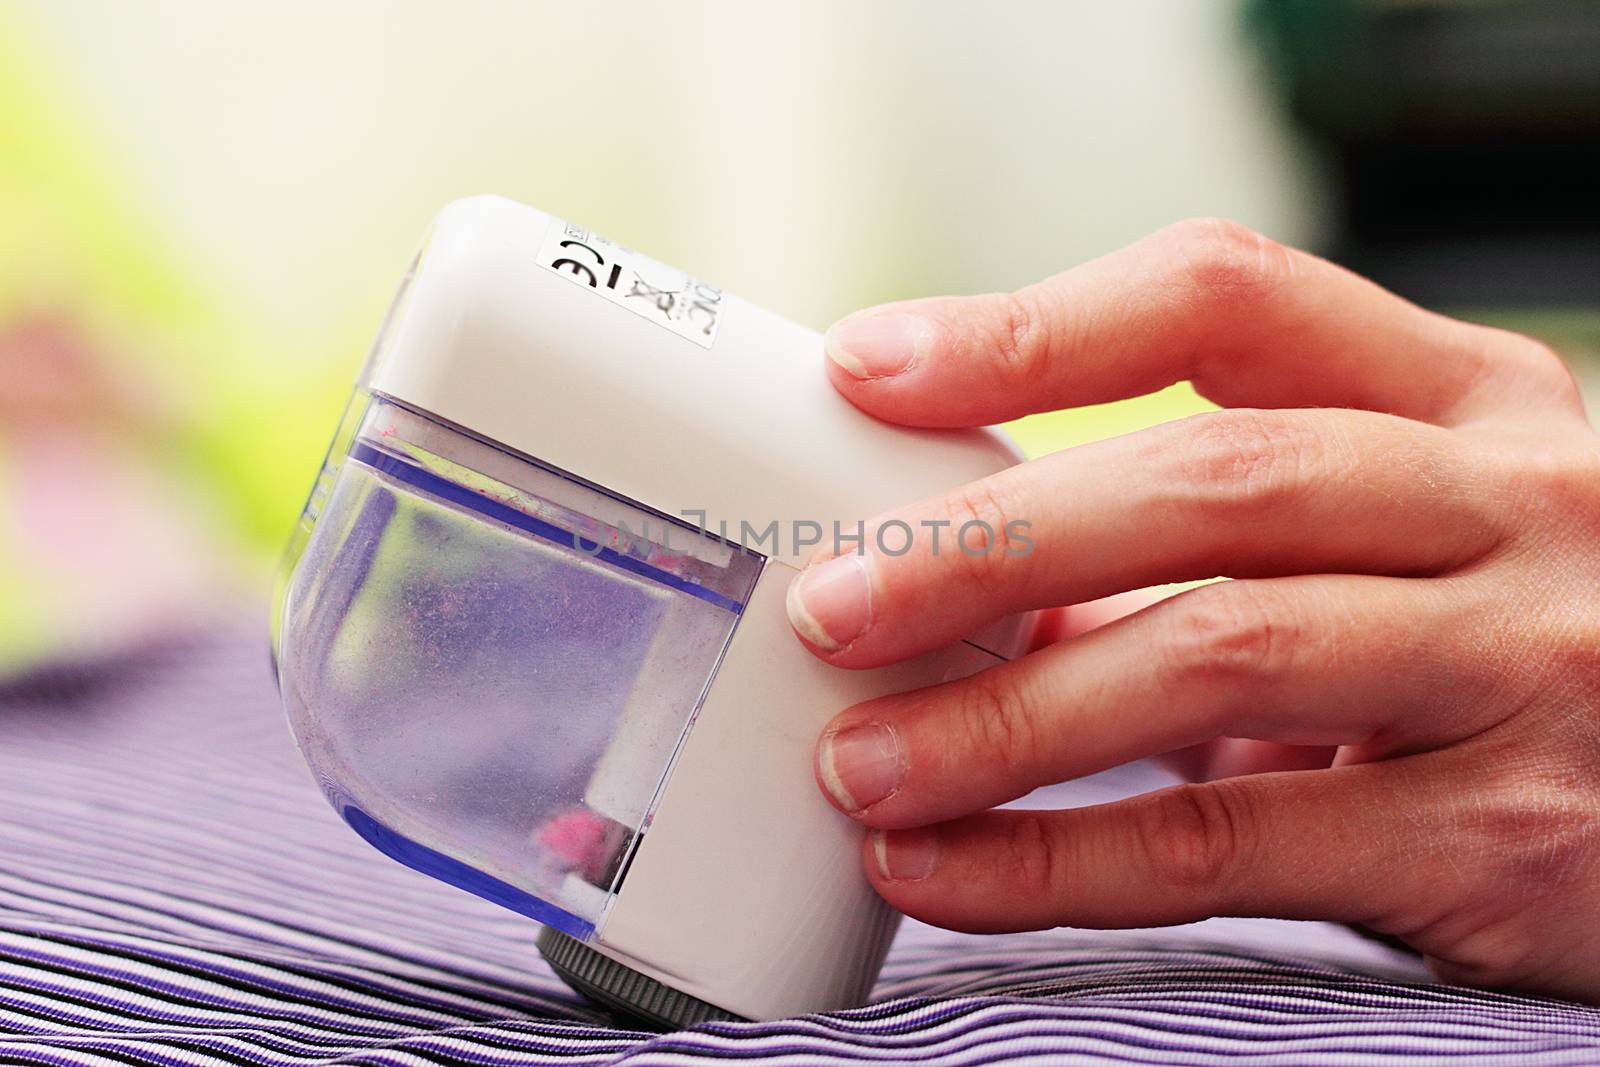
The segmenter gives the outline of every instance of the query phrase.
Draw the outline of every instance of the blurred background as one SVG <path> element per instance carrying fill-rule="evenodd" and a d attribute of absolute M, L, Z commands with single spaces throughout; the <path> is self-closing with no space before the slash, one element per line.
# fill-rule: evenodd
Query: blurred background
<path fill-rule="evenodd" d="M 369 339 L 430 216 L 450 198 L 497 191 L 577 221 L 818 329 L 858 306 L 903 296 L 1012 288 L 1113 249 L 1185 215 L 1223 215 L 1326 254 L 1431 307 L 1541 334 L 1595 380 L 1600 328 L 1600 3 L 1309 0 L 1076 2 L 595 5 L 564 3 L 235 3 L 0 0 L 0 669 L 127 650 L 244 596 L 265 600 L 266 574 L 298 511 Z M 1178 386 L 1153 398 L 1027 420 L 1014 429 L 1035 454 L 1201 409 L 1191 391 Z"/>

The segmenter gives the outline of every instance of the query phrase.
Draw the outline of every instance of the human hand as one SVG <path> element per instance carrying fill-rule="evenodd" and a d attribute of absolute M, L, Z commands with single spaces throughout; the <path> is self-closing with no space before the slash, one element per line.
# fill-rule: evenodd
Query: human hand
<path fill-rule="evenodd" d="M 888 902 L 920 920 L 967 931 L 1168 925 L 1222 915 L 1323 919 L 1363 924 L 1414 945 L 1442 979 L 1600 1000 L 1600 444 L 1562 361 L 1533 339 L 1427 313 L 1342 270 L 1226 222 L 1198 221 L 1175 225 L 1122 251 L 1011 294 L 915 300 L 847 317 L 828 334 L 829 374 L 842 394 L 871 415 L 911 426 L 971 426 L 1149 392 L 1184 379 L 1225 409 L 1043 457 L 882 519 L 982 521 L 1003 540 L 1010 521 L 1028 522 L 1029 553 L 929 551 L 924 537 L 898 558 L 872 551 L 813 563 L 791 587 L 790 617 L 811 650 L 837 666 L 874 667 L 941 646 L 998 617 L 1175 581 L 1225 576 L 966 679 L 853 706 L 829 723 L 817 750 L 817 778 L 835 805 L 869 828 L 862 863 Z M 990 809 L 1040 786 L 1221 738 L 1266 743 L 1252 763 L 1269 769 L 1060 813 Z M 1324 745 L 1327 767 L 1301 768 Z"/>

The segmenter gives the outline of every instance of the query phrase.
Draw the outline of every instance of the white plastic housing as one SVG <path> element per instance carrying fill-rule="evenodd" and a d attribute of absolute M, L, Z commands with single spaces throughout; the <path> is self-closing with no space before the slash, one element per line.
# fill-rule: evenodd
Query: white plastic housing
<path fill-rule="evenodd" d="M 860 829 L 825 803 L 812 778 L 811 751 L 823 723 L 847 704 L 972 673 L 1020 650 L 1025 620 L 882 671 L 839 671 L 810 656 L 791 633 L 782 603 L 808 549 L 793 534 L 814 528 L 826 539 L 896 505 L 949 490 L 1015 463 L 1016 451 L 995 431 L 912 431 L 877 423 L 842 400 L 825 381 L 818 335 L 531 208 L 486 196 L 446 207 L 386 322 L 296 535 L 276 639 L 281 684 L 298 742 L 330 797 L 362 835 L 398 859 L 551 924 L 644 974 L 735 1014 L 762 1019 L 860 1004 L 877 976 L 895 921 L 859 870 Z M 548 827 L 569 808 L 583 831 L 598 827 L 593 856 L 561 866 Z M 639 521 L 654 518 L 657 532 L 637 539 Z M 681 522 L 702 515 L 709 538 Z"/>

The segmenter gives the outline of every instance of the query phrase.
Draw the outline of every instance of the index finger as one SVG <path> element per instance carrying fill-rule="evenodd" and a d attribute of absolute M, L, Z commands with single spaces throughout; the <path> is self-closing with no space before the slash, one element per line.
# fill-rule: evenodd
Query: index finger
<path fill-rule="evenodd" d="M 1186 379 L 1221 407 L 1334 407 L 1367 409 L 1448 426 L 1505 408 L 1578 404 L 1570 377 L 1547 349 L 1528 338 L 1430 313 L 1321 258 L 1281 245 L 1234 223 L 1197 219 L 1168 228 L 1119 251 L 1012 293 L 914 300 L 870 309 L 837 322 L 825 338 L 833 384 L 858 407 L 887 421 L 920 426 L 980 426 L 1034 413 L 1137 396 Z"/>

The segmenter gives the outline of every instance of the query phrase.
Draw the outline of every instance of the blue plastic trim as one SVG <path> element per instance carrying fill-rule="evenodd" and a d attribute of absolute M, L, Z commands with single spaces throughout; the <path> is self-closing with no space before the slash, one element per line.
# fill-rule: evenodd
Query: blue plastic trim
<path fill-rule="evenodd" d="M 383 825 L 355 805 L 344 802 L 338 805 L 341 816 L 355 832 L 375 848 L 408 867 L 467 891 L 558 930 L 585 942 L 594 934 L 594 924 L 462 862 L 411 840 Z"/>
<path fill-rule="evenodd" d="M 703 587 L 648 563 L 636 559 L 474 492 L 432 472 L 358 441 L 350 447 L 350 457 L 391 477 L 469 510 L 531 534 L 558 546 L 577 549 L 594 558 L 700 599 L 740 616 L 744 605 L 739 601 Z"/>

